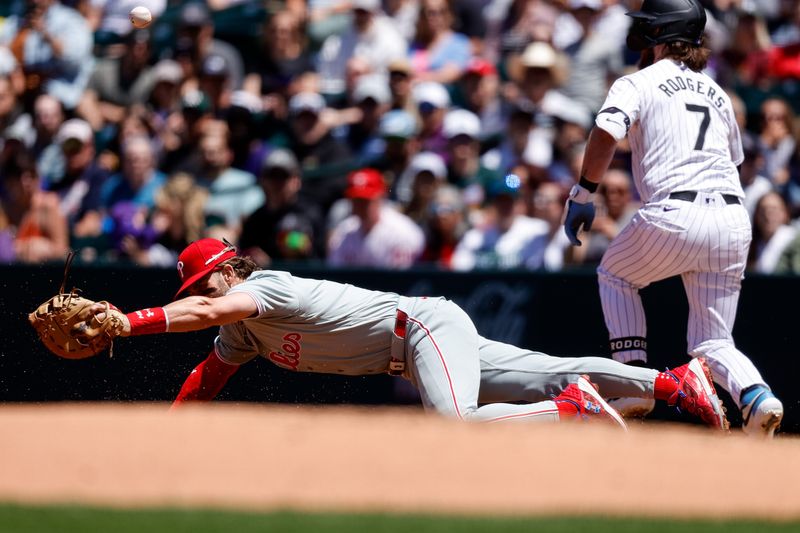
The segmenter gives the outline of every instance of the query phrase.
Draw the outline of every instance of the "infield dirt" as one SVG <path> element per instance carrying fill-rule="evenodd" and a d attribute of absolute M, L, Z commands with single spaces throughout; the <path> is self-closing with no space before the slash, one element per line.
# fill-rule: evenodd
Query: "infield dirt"
<path fill-rule="evenodd" d="M 696 426 L 639 425 L 626 434 L 598 424 L 566 424 L 554 425 L 457 423 L 413 410 L 213 404 L 170 414 L 161 404 L 10 406 L 0 407 L 0 501 L 27 503 L 74 503 L 120 507 L 203 506 L 257 510 L 406 512 L 495 515 L 537 514 L 790 519 L 800 517 L 800 439 L 784 437 L 769 442 L 755 441 L 736 434 L 721 436 Z"/>

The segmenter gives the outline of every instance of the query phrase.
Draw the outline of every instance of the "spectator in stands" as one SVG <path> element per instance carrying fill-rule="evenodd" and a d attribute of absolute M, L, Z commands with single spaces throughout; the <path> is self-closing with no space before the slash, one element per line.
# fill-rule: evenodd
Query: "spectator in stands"
<path fill-rule="evenodd" d="M 763 168 L 763 157 L 757 145 L 757 141 L 751 136 L 742 136 L 744 160 L 739 168 L 740 182 L 745 194 L 744 205 L 750 215 L 751 223 L 754 219 L 756 206 L 760 198 L 768 192 L 775 190 L 769 179 L 762 175 L 759 170 Z"/>
<path fill-rule="evenodd" d="M 623 66 L 623 50 L 616 41 L 605 34 L 598 32 L 595 28 L 603 9 L 603 0 L 569 0 L 570 13 L 580 26 L 583 35 L 563 51 L 570 57 L 570 73 L 564 87 L 564 94 L 578 102 L 593 113 L 599 111 L 605 99 L 610 80 L 614 80 L 622 74 Z"/>
<path fill-rule="evenodd" d="M 380 0 L 352 0 L 352 26 L 340 35 L 332 35 L 325 40 L 319 53 L 320 92 L 331 99 L 343 96 L 346 91 L 346 76 L 350 70 L 354 75 L 374 74 L 386 75 L 389 64 L 394 60 L 404 57 L 407 51 L 407 43 L 392 24 L 390 19 L 382 14 Z"/>
<path fill-rule="evenodd" d="M 468 208 L 478 208 L 485 202 L 485 185 L 501 177 L 497 172 L 486 167 L 481 163 L 480 150 L 480 144 L 481 126 L 479 118 L 472 112 L 462 109 L 455 109 L 448 112 L 444 119 L 443 134 L 447 141 L 448 181 L 462 190 L 464 201 Z"/>
<path fill-rule="evenodd" d="M 384 0 L 383 5 L 386 15 L 391 18 L 393 24 L 407 42 L 412 42 L 416 30 L 416 26 L 419 13 L 419 2 L 416 0 Z"/>
<path fill-rule="evenodd" d="M 241 90 L 232 92 L 230 99 L 230 104 L 224 115 L 230 130 L 230 145 L 234 155 L 232 166 L 256 175 L 260 172 L 264 155 L 267 149 L 267 143 L 259 138 L 262 114 L 262 99 L 251 93 Z"/>
<path fill-rule="evenodd" d="M 226 60 L 223 56 L 212 53 L 207 55 L 202 61 L 199 74 L 199 89 L 208 96 L 211 107 L 211 112 L 217 116 L 223 116 L 230 104 L 230 98 L 232 91 L 231 72 Z"/>
<path fill-rule="evenodd" d="M 424 263 L 432 263 L 444 269 L 451 269 L 453 255 L 467 228 L 464 206 L 460 191 L 451 185 L 442 185 L 437 189 L 432 202 L 429 207 L 429 213 L 423 227 L 425 232 L 426 246 L 420 261 Z"/>
<path fill-rule="evenodd" d="M 269 110 L 285 108 L 289 88 L 296 78 L 301 75 L 315 70 L 312 56 L 307 46 L 301 20 L 292 10 L 281 10 L 272 15 L 266 22 L 263 34 L 263 48 L 258 57 L 260 62 L 254 66 L 254 71 L 248 74 L 244 89 L 258 95 L 263 95 L 263 107 Z"/>
<path fill-rule="evenodd" d="M 770 98 L 761 103 L 761 127 L 758 139 L 761 153 L 764 158 L 764 166 L 762 172 L 777 187 L 782 187 L 788 182 L 790 174 L 789 169 L 789 163 L 797 145 L 794 133 L 794 114 L 786 101 L 780 98 Z"/>
<path fill-rule="evenodd" d="M 152 87 L 146 101 L 146 106 L 149 112 L 149 121 L 153 129 L 161 137 L 167 130 L 167 119 L 174 113 L 180 109 L 180 86 L 183 80 L 183 71 L 178 63 L 170 59 L 163 59 L 154 66 L 152 72 Z"/>
<path fill-rule="evenodd" d="M 21 143 L 15 143 L 14 147 L 6 147 L 0 166 L 1 181 L 0 194 L 0 260 L 33 263 L 63 259 L 67 251 L 69 240 L 67 223 L 59 208 L 59 200 L 56 194 L 42 190 L 34 159 Z"/>
<path fill-rule="evenodd" d="M 429 152 L 421 152 L 412 159 L 409 166 L 400 178 L 397 188 L 397 194 L 402 206 L 402 212 L 419 225 L 423 226 L 430 214 L 430 207 L 440 186 L 446 182 L 447 176 L 447 170 L 443 159 L 435 153 Z"/>
<path fill-rule="evenodd" d="M 56 137 L 56 141 L 61 148 L 65 161 L 64 174 L 59 176 L 48 176 L 45 180 L 46 187 L 56 193 L 60 200 L 60 208 L 71 228 L 80 223 L 87 212 L 96 211 L 100 208 L 100 192 L 103 185 L 110 175 L 107 169 L 101 167 L 95 159 L 94 133 L 88 123 L 81 119 L 70 119 L 63 123 Z"/>
<path fill-rule="evenodd" d="M 502 140 L 496 151 L 497 163 L 495 169 L 501 173 L 508 173 L 522 162 L 522 157 L 528 144 L 530 134 L 534 124 L 534 113 L 531 105 L 523 103 L 513 106 L 509 114 Z"/>
<path fill-rule="evenodd" d="M 514 0 L 510 2 L 493 2 L 491 6 L 487 39 L 490 44 L 487 52 L 490 56 L 505 60 L 509 55 L 519 53 L 531 42 L 552 42 L 555 23 L 559 15 L 559 5 L 542 0 Z"/>
<path fill-rule="evenodd" d="M 124 250 L 133 261 L 140 265 L 168 267 L 174 266 L 179 252 L 193 241 L 203 237 L 205 230 L 205 221 L 204 208 L 208 195 L 207 189 L 199 186 L 189 174 L 178 173 L 168 178 L 166 183 L 156 194 L 154 208 L 148 224 L 156 236 L 156 241 L 148 246 L 143 246 L 140 239 L 125 238 Z"/>
<path fill-rule="evenodd" d="M 458 83 L 458 88 L 462 102 L 462 107 L 476 114 L 480 119 L 482 140 L 497 143 L 502 136 L 507 122 L 507 118 L 499 92 L 500 80 L 495 66 L 484 59 L 475 57 L 471 60 Z"/>
<path fill-rule="evenodd" d="M 299 163 L 290 150 L 279 148 L 274 150 L 265 158 L 259 181 L 266 197 L 266 203 L 245 220 L 239 244 L 240 248 L 262 266 L 268 266 L 272 261 L 314 259 L 323 258 L 325 253 L 325 243 L 322 214 L 318 206 L 303 199 L 299 193 L 302 186 Z"/>
<path fill-rule="evenodd" d="M 210 104 L 207 96 L 200 90 L 191 90 L 182 95 L 180 111 L 170 115 L 167 119 L 161 137 L 165 151 L 164 158 L 159 167 L 168 173 L 185 172 L 191 175 L 196 175 L 200 170 L 202 164 L 199 143 L 213 117 L 210 111 Z"/>
<path fill-rule="evenodd" d="M 403 58 L 391 62 L 388 67 L 389 75 L 389 86 L 392 98 L 391 108 L 394 110 L 403 110 L 411 114 L 416 118 L 418 117 L 418 110 L 412 95 L 411 65 L 407 58 Z"/>
<path fill-rule="evenodd" d="M 421 82 L 414 86 L 412 96 L 417 108 L 420 117 L 421 127 L 419 136 L 423 150 L 436 152 L 443 157 L 447 157 L 447 141 L 442 132 L 444 117 L 451 104 L 450 95 L 442 84 L 435 82 Z"/>
<path fill-rule="evenodd" d="M 75 10 L 62 4 L 56 0 L 25 0 L 23 14 L 9 16 L 0 27 L 0 45 L 8 46 L 23 68 L 26 78 L 26 95 L 30 101 L 39 94 L 46 93 L 57 99 L 68 110 L 76 109 L 90 77 L 94 62 L 92 33 L 85 19 Z"/>
<path fill-rule="evenodd" d="M 409 218 L 384 204 L 386 189 L 382 176 L 376 169 L 361 169 L 353 172 L 348 176 L 348 187 L 345 195 L 351 199 L 353 214 L 342 221 L 334 228 L 328 243 L 328 264 L 332 266 L 353 266 L 404 269 L 412 266 L 421 254 L 425 246 L 423 231 Z"/>
<path fill-rule="evenodd" d="M 197 176 L 198 184 L 209 189 L 209 196 L 205 205 L 208 226 L 218 225 L 231 242 L 237 242 L 245 219 L 264 204 L 265 196 L 254 175 L 248 172 L 231 167 L 233 155 L 226 135 L 216 134 L 207 134 L 201 139 L 200 146 L 202 158 L 202 167 Z"/>
<path fill-rule="evenodd" d="M 164 185 L 166 177 L 162 172 L 156 169 L 154 155 L 151 140 L 145 136 L 137 136 L 126 140 L 122 147 L 122 159 L 121 172 L 113 175 L 106 181 L 101 190 L 101 204 L 108 213 L 119 202 L 127 201 L 151 210 L 154 205 L 156 192 Z"/>
<path fill-rule="evenodd" d="M 467 231 L 457 247 L 452 258 L 452 267 L 456 270 L 491 269 L 511 269 L 524 267 L 528 259 L 538 252 L 534 244 L 543 243 L 543 237 L 549 233 L 548 222 L 523 215 L 519 200 L 521 182 L 518 176 L 510 174 L 487 185 L 487 192 L 491 202 L 491 211 L 483 225 Z"/>
<path fill-rule="evenodd" d="M 356 158 L 356 164 L 361 165 L 378 157 L 383 150 L 383 143 L 380 137 L 379 128 L 381 118 L 390 107 L 391 97 L 385 75 L 367 74 L 359 77 L 352 92 L 351 101 L 356 106 L 354 115 L 358 120 L 347 126 L 343 139 Z"/>
<path fill-rule="evenodd" d="M 325 100 L 320 94 L 311 92 L 302 92 L 293 96 L 289 102 L 291 137 L 289 147 L 298 158 L 304 179 L 308 180 L 309 186 L 304 189 L 304 196 L 317 203 L 325 213 L 336 199 L 340 198 L 345 189 L 347 172 L 351 163 L 351 153 L 347 146 L 333 137 L 328 124 L 319 118 L 326 108 Z"/>
<path fill-rule="evenodd" d="M 140 265 L 149 266 L 171 267 L 176 263 L 181 247 L 204 235 L 205 217 L 203 211 L 208 192 L 205 188 L 198 186 L 193 178 L 186 174 L 179 173 L 169 177 L 165 184 L 156 194 L 155 205 L 151 215 L 147 218 L 145 209 L 123 202 L 114 214 L 123 223 L 115 230 L 118 248 L 123 256 Z"/>
<path fill-rule="evenodd" d="M 415 79 L 422 81 L 432 81 L 444 84 L 451 84 L 458 80 L 467 66 L 472 55 L 472 47 L 468 37 L 453 31 L 454 17 L 448 0 L 420 0 L 420 8 L 415 37 L 410 46 L 409 55 Z"/>
<path fill-rule="evenodd" d="M 194 60 L 195 71 L 199 72 L 204 61 L 210 55 L 221 56 L 226 64 L 230 78 L 232 89 L 237 89 L 241 87 L 244 80 L 244 67 L 241 55 L 235 47 L 224 41 L 214 38 L 214 24 L 209 12 L 204 3 L 191 0 L 182 7 L 178 26 L 176 42 L 191 43 L 191 49 L 185 52 Z"/>
<path fill-rule="evenodd" d="M 638 203 L 634 201 L 632 191 L 632 179 L 626 171 L 617 169 L 610 169 L 606 174 L 601 185 L 598 189 L 597 213 L 591 229 L 588 234 L 585 246 L 571 248 L 571 262 L 592 265 L 599 265 L 601 259 L 611 241 L 632 218 L 638 207 Z"/>
<path fill-rule="evenodd" d="M 5 74 L 0 74 L 0 138 L 14 137 L 19 139 L 24 142 L 32 140 L 29 134 L 32 129 L 32 119 L 25 111 L 13 87 L 12 81 L 9 75 Z M 2 144 L 2 140 L 0 140 L 0 147 Z"/>
<path fill-rule="evenodd" d="M 399 178 L 407 168 L 412 158 L 419 152 L 420 146 L 418 138 L 418 124 L 412 115 L 405 111 L 399 109 L 387 112 L 381 117 L 378 132 L 383 142 L 383 149 L 380 154 L 369 161 L 369 166 L 381 171 L 388 186 L 394 197 L 398 196 Z"/>
<path fill-rule="evenodd" d="M 563 268 L 567 252 L 570 248 L 570 244 L 563 229 L 562 220 L 567 190 L 559 184 L 552 182 L 545 182 L 540 184 L 533 194 L 532 210 L 529 215 L 536 220 L 542 220 L 547 223 L 548 230 L 537 238 L 529 242 L 521 254 L 524 259 L 525 268 L 533 270 L 559 271 Z"/>
<path fill-rule="evenodd" d="M 26 144 L 31 150 L 34 156 L 39 159 L 47 148 L 52 145 L 56 134 L 65 119 L 65 115 L 63 107 L 57 99 L 47 94 L 43 94 L 36 98 L 34 106 L 33 127 L 33 136 L 25 138 Z"/>
<path fill-rule="evenodd" d="M 555 136 L 555 118 L 562 109 L 570 109 L 574 113 L 580 112 L 588 116 L 583 122 L 590 122 L 589 111 L 583 105 L 568 98 L 558 90 L 566 75 L 564 64 L 565 58 L 561 55 L 549 44 L 542 42 L 534 42 L 525 48 L 521 56 L 513 58 L 509 64 L 512 77 L 519 86 L 522 99 L 527 101 L 534 113 L 536 127 L 545 130 L 552 140 Z"/>
<path fill-rule="evenodd" d="M 748 268 L 756 272 L 768 274 L 774 272 L 777 266 L 784 249 L 788 247 L 797 234 L 797 229 L 790 224 L 788 208 L 783 198 L 776 192 L 768 192 L 761 197 L 756 206 L 753 228 L 753 236 L 748 259 Z"/>
<path fill-rule="evenodd" d="M 126 108 L 134 104 L 143 104 L 152 90 L 154 83 L 154 73 L 149 65 L 151 50 L 151 32 L 146 29 L 130 31 L 118 56 L 99 58 L 95 64 L 87 87 L 83 94 L 79 110 L 82 115 L 87 119 L 94 129 L 99 130 L 107 123 L 118 124 L 126 114 Z"/>

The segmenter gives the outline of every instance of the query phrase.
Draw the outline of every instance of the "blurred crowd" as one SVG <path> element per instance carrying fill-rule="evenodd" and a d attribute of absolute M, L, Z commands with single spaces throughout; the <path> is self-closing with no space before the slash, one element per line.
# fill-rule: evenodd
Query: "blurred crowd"
<path fill-rule="evenodd" d="M 228 239 L 263 266 L 294 261 L 399 269 L 425 264 L 455 270 L 516 268 L 553 271 L 598 263 L 608 244 L 637 209 L 638 196 L 631 179 L 629 150 L 622 144 L 600 189 L 598 215 L 581 248 L 570 247 L 560 224 L 567 192 L 579 177 L 585 141 L 611 81 L 635 69 L 638 59 L 624 45 L 629 20 L 625 12 L 639 7 L 637 0 L 264 0 L 10 0 L 0 10 L 0 262 L 60 261 L 71 247 L 83 261 L 131 261 L 141 265 L 174 266 L 178 252 L 191 241 L 206 236 Z M 800 158 L 797 114 L 800 109 L 800 0 L 703 0 L 709 17 L 705 39 L 713 54 L 707 70 L 733 97 L 747 157 L 739 172 L 754 225 L 748 270 L 765 273 L 800 273 Z M 147 5 L 156 20 L 147 29 L 133 29 L 126 15 L 134 5 Z"/>

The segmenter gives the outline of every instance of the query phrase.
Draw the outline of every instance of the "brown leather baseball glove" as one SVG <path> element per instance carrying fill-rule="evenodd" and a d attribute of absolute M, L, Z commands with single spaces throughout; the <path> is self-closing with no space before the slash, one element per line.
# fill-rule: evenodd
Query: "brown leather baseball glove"
<path fill-rule="evenodd" d="M 61 357 L 71 359 L 81 359 L 90 357 L 112 348 L 114 338 L 119 335 L 123 327 L 123 314 L 107 301 L 96 302 L 80 296 L 74 291 L 57 294 L 40 305 L 36 310 L 29 314 L 29 320 L 44 344 L 50 351 Z M 90 309 L 98 303 L 106 307 L 100 318 Z"/>

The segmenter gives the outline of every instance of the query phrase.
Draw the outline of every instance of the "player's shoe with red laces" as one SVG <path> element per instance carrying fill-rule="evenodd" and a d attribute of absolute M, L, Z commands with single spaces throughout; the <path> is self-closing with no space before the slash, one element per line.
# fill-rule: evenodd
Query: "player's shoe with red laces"
<path fill-rule="evenodd" d="M 710 371 L 704 358 L 699 357 L 694 359 L 689 363 L 664 372 L 678 382 L 678 388 L 667 401 L 668 405 L 675 406 L 691 414 L 698 416 L 709 426 L 720 430 L 727 430 L 729 425 L 714 386 Z"/>
<path fill-rule="evenodd" d="M 562 402 L 568 402 L 577 408 L 577 415 L 580 419 L 589 420 L 602 420 L 614 423 L 623 429 L 627 431 L 627 426 L 621 415 L 606 402 L 599 394 L 597 388 L 589 379 L 589 377 L 584 375 L 579 378 L 577 382 L 569 384 L 553 401 L 557 403 Z"/>

